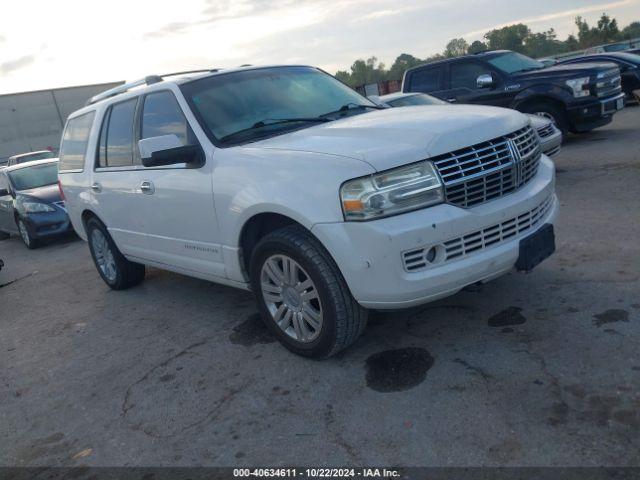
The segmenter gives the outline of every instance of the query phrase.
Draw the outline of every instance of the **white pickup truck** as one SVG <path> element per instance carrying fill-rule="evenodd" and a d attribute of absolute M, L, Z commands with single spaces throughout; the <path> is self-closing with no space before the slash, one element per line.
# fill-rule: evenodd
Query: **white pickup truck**
<path fill-rule="evenodd" d="M 486 281 L 515 269 L 528 272 L 555 250 L 553 224 L 558 208 L 553 164 L 540 150 L 539 139 L 527 116 L 502 108 L 439 105 L 406 109 L 382 109 L 324 72 L 309 66 L 273 66 L 155 76 L 102 93 L 68 118 L 60 149 L 60 185 L 76 233 L 87 240 L 99 274 L 112 289 L 124 289 L 142 282 L 148 265 L 253 291 L 266 324 L 287 348 L 304 356 L 327 357 L 354 343 L 366 325 L 368 309 L 396 309 L 422 304 L 455 293 L 469 284 Z"/>

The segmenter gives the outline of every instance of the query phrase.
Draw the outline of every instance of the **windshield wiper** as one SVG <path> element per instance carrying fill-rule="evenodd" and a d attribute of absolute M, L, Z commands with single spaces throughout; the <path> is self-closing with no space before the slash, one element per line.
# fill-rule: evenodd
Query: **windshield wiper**
<path fill-rule="evenodd" d="M 328 112 L 324 114 L 320 115 L 320 117 L 325 117 L 333 114 L 347 112 L 351 110 L 357 110 L 369 108 L 379 110 L 386 109 L 386 107 L 375 105 L 358 104 L 358 103 L 351 102 L 342 106 L 338 109 L 334 111 Z"/>
<path fill-rule="evenodd" d="M 296 118 L 272 118 L 264 119 L 254 123 L 251 127 L 245 128 L 222 137 L 218 139 L 221 142 L 225 142 L 242 135 L 259 130 L 265 127 L 273 125 L 296 123 L 325 123 L 331 121 L 330 119 L 322 117 L 298 117 Z"/>

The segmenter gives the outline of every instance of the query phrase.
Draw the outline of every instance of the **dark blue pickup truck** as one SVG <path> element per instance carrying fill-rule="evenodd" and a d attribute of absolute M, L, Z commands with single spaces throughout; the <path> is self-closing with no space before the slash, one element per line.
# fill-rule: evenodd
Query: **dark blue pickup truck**
<path fill-rule="evenodd" d="M 498 50 L 447 59 L 415 67 L 406 71 L 403 80 L 402 91 L 427 93 L 450 102 L 480 104 L 512 108 L 523 112 L 541 115 L 551 119 L 564 132 L 584 132 L 609 123 L 614 113 L 624 107 L 624 94 L 621 89 L 621 79 L 618 67 L 610 63 L 590 63 L 546 66 L 538 61 L 512 51 Z"/>

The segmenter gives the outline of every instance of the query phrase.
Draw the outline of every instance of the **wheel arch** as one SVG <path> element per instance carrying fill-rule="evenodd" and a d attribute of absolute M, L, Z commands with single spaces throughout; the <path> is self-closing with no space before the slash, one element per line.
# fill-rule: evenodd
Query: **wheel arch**
<path fill-rule="evenodd" d="M 297 225 L 304 229 L 321 243 L 319 239 L 312 233 L 310 229 L 295 219 L 287 215 L 270 211 L 256 213 L 245 221 L 240 231 L 237 245 L 239 246 L 241 268 L 246 279 L 249 279 L 250 264 L 253 251 L 260 240 L 266 235 L 278 229 L 291 225 Z"/>
<path fill-rule="evenodd" d="M 82 212 L 80 217 L 82 222 L 82 234 L 87 241 L 87 233 L 86 228 L 88 221 L 92 218 L 96 219 L 106 227 L 106 225 L 99 216 L 93 210 L 89 209 L 84 209 Z"/>
<path fill-rule="evenodd" d="M 522 98 L 516 97 L 511 107 L 520 111 L 524 111 L 526 108 L 539 103 L 545 103 L 552 104 L 560 108 L 564 111 L 566 107 L 563 101 L 553 96 L 544 94 L 535 94 L 534 96 L 528 95 Z"/>

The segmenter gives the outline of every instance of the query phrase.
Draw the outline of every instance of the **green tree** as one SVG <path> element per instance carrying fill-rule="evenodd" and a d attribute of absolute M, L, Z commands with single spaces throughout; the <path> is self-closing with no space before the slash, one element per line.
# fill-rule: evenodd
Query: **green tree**
<path fill-rule="evenodd" d="M 473 41 L 467 50 L 467 53 L 472 54 L 478 53 L 484 51 L 488 49 L 487 45 L 483 42 L 478 40 Z"/>
<path fill-rule="evenodd" d="M 377 57 L 373 56 L 365 60 L 359 59 L 354 62 L 351 67 L 350 79 L 349 84 L 354 87 L 367 84 L 376 83 L 386 79 L 386 72 L 384 64 L 378 62 Z"/>
<path fill-rule="evenodd" d="M 563 50 L 562 42 L 557 40 L 557 35 L 552 27 L 550 30 L 536 33 L 530 33 L 525 39 L 525 53 L 530 56 L 536 58 L 552 55 Z"/>
<path fill-rule="evenodd" d="M 469 46 L 465 39 L 461 38 L 454 38 L 448 42 L 443 53 L 443 56 L 448 58 L 460 56 L 466 54 Z"/>
<path fill-rule="evenodd" d="M 336 78 L 341 81 L 348 85 L 351 85 L 351 75 L 346 71 L 337 71 L 335 75 Z"/>
<path fill-rule="evenodd" d="M 617 24 L 616 20 L 603 13 L 597 23 L 597 27 L 590 27 L 586 20 L 579 16 L 575 17 L 575 23 L 578 29 L 578 41 L 581 48 L 586 48 L 601 44 L 613 42 L 619 40 L 621 36 Z"/>
<path fill-rule="evenodd" d="M 404 72 L 408 69 L 421 64 L 425 62 L 424 61 L 410 54 L 402 53 L 395 60 L 388 72 L 387 78 L 391 80 L 400 80 L 403 78 Z"/>
<path fill-rule="evenodd" d="M 620 33 L 620 37 L 624 39 L 631 39 L 640 38 L 640 21 L 634 21 L 622 29 Z"/>
<path fill-rule="evenodd" d="M 487 32 L 484 37 L 487 41 L 488 47 L 493 50 L 498 49 L 505 49 L 523 53 L 525 50 L 525 40 L 531 33 L 530 28 L 523 24 L 514 24 Z"/>

